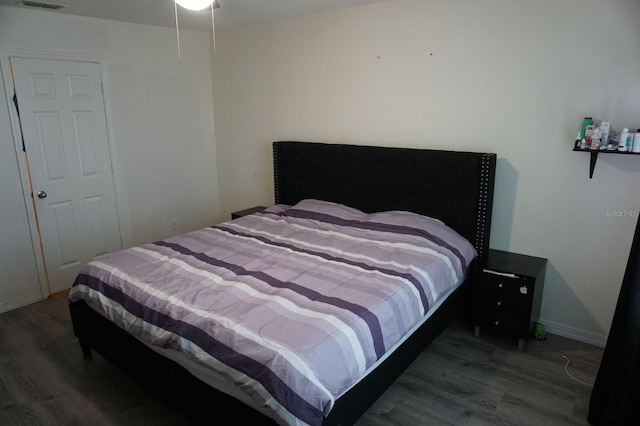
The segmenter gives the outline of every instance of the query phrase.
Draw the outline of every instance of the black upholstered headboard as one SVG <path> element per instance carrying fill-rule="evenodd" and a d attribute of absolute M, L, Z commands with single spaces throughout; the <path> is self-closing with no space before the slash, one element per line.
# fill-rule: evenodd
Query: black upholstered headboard
<path fill-rule="evenodd" d="M 406 210 L 440 219 L 474 244 L 481 258 L 486 255 L 489 243 L 496 159 L 496 154 L 488 153 L 450 151 L 289 141 L 273 142 L 275 197 L 276 204 L 294 204 L 303 199 L 312 198 L 340 203 L 368 212 L 392 210 Z"/>

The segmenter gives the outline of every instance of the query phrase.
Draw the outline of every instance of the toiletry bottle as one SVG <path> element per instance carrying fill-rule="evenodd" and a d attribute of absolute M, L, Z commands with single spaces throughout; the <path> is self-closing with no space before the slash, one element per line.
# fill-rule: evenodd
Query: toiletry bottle
<path fill-rule="evenodd" d="M 581 131 L 579 131 L 576 138 L 575 143 L 575 149 L 580 149 L 581 147 L 581 142 L 582 140 L 581 135 Z"/>
<path fill-rule="evenodd" d="M 595 125 L 593 124 L 588 124 L 585 129 L 585 135 L 584 139 L 586 140 L 586 144 L 587 148 L 591 148 L 591 140 L 595 129 Z"/>
<path fill-rule="evenodd" d="M 619 136 L 618 143 L 618 150 L 622 152 L 626 152 L 627 150 L 627 142 L 629 131 L 629 130 L 626 126 L 622 131 Z"/>
<path fill-rule="evenodd" d="M 594 150 L 598 150 L 600 147 L 601 140 L 601 136 L 600 127 L 595 127 L 595 128 L 591 137 L 591 142 L 590 149 Z"/>
<path fill-rule="evenodd" d="M 608 148 L 609 143 L 610 123 L 609 121 L 602 121 L 600 125 L 601 133 L 601 149 L 604 148 Z"/>
<path fill-rule="evenodd" d="M 635 153 L 640 153 L 640 129 L 637 129 L 637 130 L 634 136 L 632 150 Z"/>
<path fill-rule="evenodd" d="M 580 139 L 586 138 L 587 134 L 587 126 L 592 125 L 593 125 L 593 118 L 591 117 L 585 117 L 583 120 L 582 124 L 581 129 Z"/>

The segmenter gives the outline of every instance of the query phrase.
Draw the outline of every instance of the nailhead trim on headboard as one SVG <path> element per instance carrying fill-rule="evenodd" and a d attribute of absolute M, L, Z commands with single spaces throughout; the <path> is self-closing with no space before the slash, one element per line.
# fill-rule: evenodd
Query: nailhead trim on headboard
<path fill-rule="evenodd" d="M 484 258 L 488 247 L 488 242 L 489 236 L 487 232 L 487 223 L 490 219 L 491 207 L 488 203 L 488 200 L 492 199 L 489 189 L 491 184 L 492 189 L 493 177 L 491 157 L 490 155 L 483 155 L 481 160 L 479 202 L 476 230 L 476 238 L 475 245 L 479 258 Z"/>
<path fill-rule="evenodd" d="M 279 174 L 280 176 L 280 163 L 278 155 L 278 145 L 274 143 L 272 146 L 273 154 L 274 179 L 274 195 L 275 203 L 278 204 L 280 203 L 280 183 L 281 185 Z"/>

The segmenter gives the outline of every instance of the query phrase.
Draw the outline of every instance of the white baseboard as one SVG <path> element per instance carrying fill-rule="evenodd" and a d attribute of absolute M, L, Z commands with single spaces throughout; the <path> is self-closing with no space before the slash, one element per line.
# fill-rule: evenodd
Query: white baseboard
<path fill-rule="evenodd" d="M 540 318 L 538 322 L 539 322 L 545 326 L 546 332 L 568 338 L 585 343 L 601 347 L 605 347 L 608 336 L 587 331 Z"/>
<path fill-rule="evenodd" d="M 6 312 L 43 300 L 42 294 L 39 292 L 33 293 L 11 301 L 6 303 L 0 303 L 0 313 Z"/>

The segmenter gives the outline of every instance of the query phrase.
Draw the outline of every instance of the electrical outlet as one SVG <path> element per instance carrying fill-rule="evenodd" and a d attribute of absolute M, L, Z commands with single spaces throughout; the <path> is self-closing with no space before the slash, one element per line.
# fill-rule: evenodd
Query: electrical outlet
<path fill-rule="evenodd" d="M 172 218 L 170 219 L 171 229 L 173 231 L 177 231 L 178 229 L 178 222 L 177 218 Z"/>

